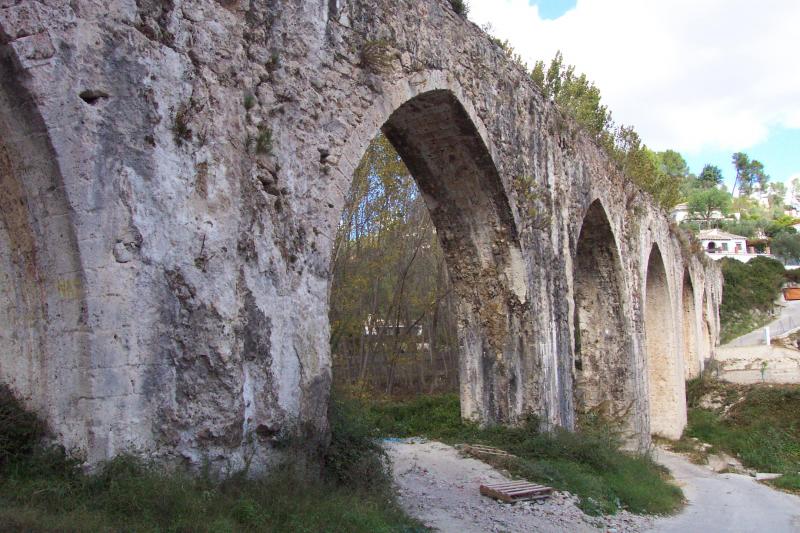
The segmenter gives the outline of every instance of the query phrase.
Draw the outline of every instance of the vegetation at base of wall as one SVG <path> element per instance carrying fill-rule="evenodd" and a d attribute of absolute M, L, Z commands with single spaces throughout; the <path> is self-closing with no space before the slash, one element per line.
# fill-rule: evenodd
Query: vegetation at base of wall
<path fill-rule="evenodd" d="M 168 473 L 163 467 L 129 456 L 121 456 L 105 464 L 93 474 L 83 474 L 78 461 L 68 458 L 62 451 L 38 445 L 37 431 L 28 431 L 24 439 L 9 420 L 30 420 L 32 416 L 6 395 L 0 395 L 0 440 L 5 458 L 10 458 L 0 469 L 0 522 L 4 531 L 328 531 L 355 532 L 424 531 L 421 525 L 405 516 L 395 501 L 385 457 L 379 443 L 373 437 L 375 430 L 345 405 L 335 402 L 331 412 L 332 446 L 323 459 L 324 468 L 302 468 L 289 461 L 266 477 L 250 478 L 241 473 L 222 479 L 205 472 L 193 474 L 180 469 Z"/>
<path fill-rule="evenodd" d="M 770 316 L 782 285 L 787 279 L 785 269 L 779 261 L 762 257 L 758 257 L 746 263 L 727 258 L 720 261 L 724 282 L 723 297 L 720 307 L 721 343 L 728 342 L 737 336 L 753 330 L 769 322 Z"/>
<path fill-rule="evenodd" d="M 32 413 L 26 410 L 8 387 L 0 384 L 0 468 L 19 460 L 32 454 L 36 444 L 43 436 L 45 428 L 41 421 Z"/>
<path fill-rule="evenodd" d="M 694 438 L 713 446 L 708 453 L 723 451 L 740 459 L 744 466 L 763 472 L 783 473 L 783 477 L 769 483 L 785 490 L 800 491 L 800 385 L 773 385 L 769 384 L 743 385 L 723 383 L 706 377 L 701 377 L 687 383 L 687 401 L 689 408 L 688 425 L 684 434 L 684 438 Z M 712 402 L 716 408 L 707 408 Z"/>
<path fill-rule="evenodd" d="M 368 404 L 364 407 L 382 434 L 394 437 L 424 436 L 451 444 L 466 443 L 478 443 L 494 446 L 515 455 L 517 459 L 503 460 L 501 466 L 516 476 L 571 492 L 580 497 L 580 507 L 589 514 L 609 514 L 624 509 L 637 513 L 671 513 L 682 505 L 682 494 L 679 488 L 669 483 L 667 472 L 645 455 L 630 454 L 620 450 L 620 442 L 615 432 L 609 429 L 609 425 L 597 419 L 584 421 L 581 430 L 574 433 L 566 431 L 544 432 L 539 430 L 538 420 L 531 419 L 518 428 L 496 427 L 482 429 L 474 424 L 461 420 L 458 396 L 448 395 L 420 397 L 407 402 L 377 403 Z"/>

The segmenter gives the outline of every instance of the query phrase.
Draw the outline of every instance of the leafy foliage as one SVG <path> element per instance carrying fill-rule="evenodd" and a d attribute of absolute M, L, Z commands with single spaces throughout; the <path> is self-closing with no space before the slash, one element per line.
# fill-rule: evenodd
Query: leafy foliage
<path fill-rule="evenodd" d="M 370 490 L 387 491 L 392 482 L 388 458 L 379 440 L 379 435 L 375 427 L 359 411 L 359 406 L 353 401 L 334 397 L 331 401 L 329 412 L 329 420 L 331 427 L 332 438 L 324 457 L 326 474 L 335 482 L 347 486 L 361 486 Z"/>
<path fill-rule="evenodd" d="M 689 212 L 704 219 L 709 222 L 716 211 L 726 216 L 730 209 L 732 199 L 729 193 L 715 187 L 703 188 L 693 190 L 689 195 L 687 202 Z"/>
<path fill-rule="evenodd" d="M 469 11 L 469 7 L 468 3 L 464 0 L 449 0 L 452 8 L 458 14 L 465 17 Z"/>
<path fill-rule="evenodd" d="M 370 70 L 376 73 L 380 73 L 388 71 L 391 66 L 393 58 L 390 47 L 390 43 L 384 39 L 377 39 L 365 42 L 361 47 L 360 58 L 361 66 Z"/>
<path fill-rule="evenodd" d="M 660 171 L 670 177 L 684 179 L 689 177 L 690 171 L 687 163 L 681 154 L 673 150 L 669 149 L 665 151 L 657 153 Z"/>
<path fill-rule="evenodd" d="M 720 186 L 723 182 L 722 172 L 717 166 L 706 164 L 698 176 L 697 181 L 700 187 L 706 189 Z"/>
<path fill-rule="evenodd" d="M 259 126 L 258 131 L 259 132 L 256 138 L 255 144 L 256 148 L 256 153 L 261 154 L 271 154 L 273 149 L 272 132 L 270 129 L 265 126 Z"/>
<path fill-rule="evenodd" d="M 397 394 L 400 382 L 415 392 L 435 390 L 452 390 L 455 386 L 457 344 L 450 284 L 443 253 L 427 209 L 408 170 L 386 137 L 381 134 L 372 140 L 355 172 L 352 188 L 341 220 L 334 247 L 333 279 L 330 302 L 331 344 L 334 360 L 334 378 L 340 384 Z"/>
<path fill-rule="evenodd" d="M 795 263 L 800 262 L 800 235 L 794 232 L 781 231 L 771 240 L 771 249 L 772 253 L 787 263 Z"/>
<path fill-rule="evenodd" d="M 748 326 L 753 322 L 754 315 L 768 318 L 774 307 L 774 302 L 785 279 L 785 269 L 779 261 L 763 257 L 757 257 L 746 264 L 730 258 L 721 259 L 720 263 L 724 279 L 724 295 L 720 307 L 721 335 L 723 343 L 732 339 L 732 332 L 743 333 L 741 324 Z"/>
<path fill-rule="evenodd" d="M 543 61 L 537 61 L 531 75 L 532 79 L 540 88 L 546 97 L 552 100 L 563 110 L 569 114 L 590 133 L 598 139 L 607 133 L 612 127 L 611 115 L 606 106 L 602 105 L 600 91 L 584 74 L 576 75 L 574 66 L 564 66 L 562 53 L 558 51 L 552 61 L 545 74 Z"/>
<path fill-rule="evenodd" d="M 761 190 L 766 190 L 767 184 L 770 178 L 765 172 L 763 164 L 756 160 L 750 160 L 749 156 L 742 152 L 737 152 L 732 155 L 732 162 L 736 170 L 736 176 L 733 188 L 735 190 L 738 185 L 742 193 L 749 195 L 757 184 Z"/>
<path fill-rule="evenodd" d="M 670 150 L 660 153 L 652 152 L 642 141 L 633 127 L 623 125 L 615 128 L 610 112 L 602 103 L 599 89 L 583 74 L 577 75 L 574 66 L 565 66 L 559 50 L 546 68 L 544 61 L 537 61 L 531 73 L 531 78 L 546 97 L 554 102 L 592 135 L 599 144 L 605 148 L 611 158 L 619 166 L 623 173 L 643 189 L 652 194 L 658 203 L 669 209 L 680 201 L 680 188 L 688 170 L 685 160 L 677 152 Z"/>
<path fill-rule="evenodd" d="M 31 412 L 27 411 L 8 386 L 0 384 L 0 468 L 9 463 L 31 454 L 39 441 L 43 438 L 45 429 L 44 424 Z"/>

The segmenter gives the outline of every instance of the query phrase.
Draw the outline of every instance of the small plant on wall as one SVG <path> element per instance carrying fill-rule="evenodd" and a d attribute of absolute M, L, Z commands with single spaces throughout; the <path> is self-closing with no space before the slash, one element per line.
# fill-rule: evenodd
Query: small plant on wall
<path fill-rule="evenodd" d="M 381 73 L 390 69 L 392 62 L 392 55 L 390 51 L 390 46 L 388 41 L 384 39 L 376 39 L 365 42 L 361 49 L 360 56 L 360 63 L 362 67 L 376 73 Z"/>
<path fill-rule="evenodd" d="M 458 14 L 465 17 L 468 13 L 469 9 L 468 3 L 464 0 L 450 0 L 450 3 L 454 11 Z"/>

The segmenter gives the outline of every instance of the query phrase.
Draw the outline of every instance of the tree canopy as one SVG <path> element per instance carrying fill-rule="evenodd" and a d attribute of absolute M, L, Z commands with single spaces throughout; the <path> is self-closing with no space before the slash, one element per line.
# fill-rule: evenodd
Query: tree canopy
<path fill-rule="evenodd" d="M 747 154 L 742 152 L 737 152 L 732 155 L 732 162 L 736 170 L 736 174 L 733 188 L 734 192 L 738 186 L 741 192 L 748 195 L 752 193 L 757 184 L 761 190 L 766 190 L 767 184 L 770 178 L 765 172 L 763 164 L 757 160 L 751 160 Z"/>
<path fill-rule="evenodd" d="M 716 211 L 722 215 L 727 215 L 731 205 L 731 195 L 727 192 L 717 188 L 713 187 L 711 188 L 699 188 L 692 191 L 688 199 L 687 204 L 689 212 L 703 218 L 706 221 L 710 221 Z"/>
<path fill-rule="evenodd" d="M 615 126 L 608 108 L 602 104 L 600 90 L 583 74 L 576 74 L 574 65 L 564 65 L 563 56 L 559 50 L 546 68 L 544 61 L 537 61 L 531 73 L 531 78 L 541 90 L 544 96 L 554 102 L 596 139 L 626 176 L 644 190 L 652 194 L 658 203 L 669 210 L 681 200 L 681 187 L 690 170 L 681 155 L 673 150 L 657 153 L 649 149 L 632 126 Z"/>
<path fill-rule="evenodd" d="M 723 177 L 722 172 L 719 167 L 710 164 L 706 164 L 698 176 L 696 181 L 701 188 L 706 188 L 719 187 L 723 182 Z"/>

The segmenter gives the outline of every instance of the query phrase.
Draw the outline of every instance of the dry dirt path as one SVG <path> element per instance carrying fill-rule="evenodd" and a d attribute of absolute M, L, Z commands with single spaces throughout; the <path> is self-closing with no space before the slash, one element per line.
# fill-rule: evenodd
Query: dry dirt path
<path fill-rule="evenodd" d="M 446 533 L 499 532 L 572 532 L 577 533 L 615 530 L 619 533 L 645 531 L 652 523 L 652 519 L 624 513 L 611 517 L 589 517 L 577 507 L 574 496 L 558 493 L 544 503 L 522 502 L 511 505 L 496 502 L 479 494 L 479 485 L 484 482 L 500 482 L 508 479 L 484 462 L 462 456 L 453 447 L 437 442 L 412 442 L 388 442 L 386 446 L 393 463 L 394 476 L 399 488 L 401 503 L 408 512 L 429 526 Z"/>
<path fill-rule="evenodd" d="M 544 503 L 523 502 L 512 505 L 502 504 L 480 495 L 477 489 L 482 482 L 499 482 L 507 479 L 492 467 L 480 461 L 462 456 L 452 447 L 441 443 L 412 440 L 385 443 L 393 464 L 394 476 L 399 489 L 401 503 L 409 513 L 438 531 L 462 533 L 481 532 L 650 532 L 735 532 L 800 533 L 800 498 L 776 491 L 758 483 L 749 476 L 730 474 L 716 474 L 704 467 L 693 465 L 683 456 L 659 450 L 657 459 L 671 470 L 689 501 L 682 512 L 672 517 L 656 518 L 634 515 L 624 512 L 614 516 L 592 517 L 585 515 L 577 506 L 575 497 L 565 493 L 558 493 Z"/>

